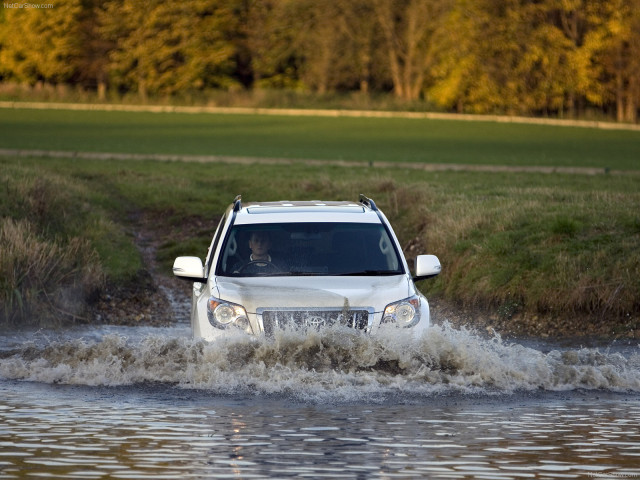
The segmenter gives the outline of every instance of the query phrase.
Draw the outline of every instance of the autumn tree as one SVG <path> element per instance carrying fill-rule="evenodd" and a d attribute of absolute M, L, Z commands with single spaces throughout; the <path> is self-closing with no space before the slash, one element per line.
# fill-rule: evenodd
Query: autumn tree
<path fill-rule="evenodd" d="M 335 21 L 341 44 L 337 52 L 342 60 L 336 64 L 344 73 L 343 78 L 350 82 L 354 82 L 357 88 L 364 93 L 368 93 L 372 85 L 380 88 L 384 83 L 385 69 L 379 67 L 383 62 L 382 50 L 383 43 L 380 38 L 380 27 L 377 23 L 373 4 L 368 0 L 336 0 L 337 14 Z"/>
<path fill-rule="evenodd" d="M 39 82 L 54 84 L 64 83 L 71 79 L 78 71 L 78 59 L 82 53 L 83 45 L 80 32 L 80 21 L 83 11 L 82 0 L 69 0 L 55 4 L 54 8 L 3 8 L 3 24 L 0 30 L 0 63 L 6 76 L 15 80 L 32 84 Z"/>
<path fill-rule="evenodd" d="M 533 112 L 546 115 L 555 112 L 564 112 L 568 95 L 577 80 L 577 68 L 574 58 L 578 47 L 564 33 L 557 22 L 559 12 L 554 0 L 548 2 L 522 2 L 519 8 L 523 15 L 521 27 L 525 33 L 521 38 L 527 38 L 519 48 L 521 53 L 514 72 L 514 78 L 517 84 L 517 100 L 522 107 L 521 112 Z"/>
<path fill-rule="evenodd" d="M 78 58 L 78 81 L 84 86 L 97 91 L 99 100 L 105 100 L 108 83 L 109 65 L 109 54 L 116 46 L 116 40 L 106 38 L 102 31 L 102 6 L 105 0 L 83 0 L 83 12 L 79 17 L 79 34 L 83 47 Z"/>
<path fill-rule="evenodd" d="M 536 113 L 541 114 L 572 112 L 578 95 L 585 91 L 589 79 L 585 71 L 582 44 L 586 27 L 584 5 L 578 0 L 541 0 L 537 2 L 522 0 L 457 0 L 447 20 L 449 35 L 436 38 L 437 58 L 433 85 L 429 92 L 436 102 L 446 107 L 482 113 L 495 111 L 512 114 Z"/>
<path fill-rule="evenodd" d="M 591 107 L 615 113 L 619 121 L 637 122 L 640 99 L 640 0 L 144 0 L 65 0 L 47 8 L 14 8 L 5 3 L 0 9 L 0 77 L 2 81 L 77 85 L 97 91 L 100 99 L 104 99 L 108 85 L 122 92 L 138 92 L 144 102 L 149 95 L 168 96 L 209 88 L 304 89 L 321 93 L 334 91 L 391 92 L 401 100 L 425 99 L 445 110 L 464 112 L 572 116 Z"/>
<path fill-rule="evenodd" d="M 341 14 L 338 2 L 328 1 L 304 0 L 298 3 L 295 13 L 295 17 L 299 28 L 297 38 L 297 48 L 304 61 L 302 68 L 303 81 L 314 90 L 322 94 L 333 88 L 339 81 L 338 77 L 343 73 L 342 66 L 336 67 L 347 51 L 344 47 L 343 30 L 339 28 Z"/>
<path fill-rule="evenodd" d="M 592 75 L 595 81 L 591 82 L 591 88 L 587 95 L 593 103 L 606 104 L 613 101 L 618 121 L 636 122 L 640 100 L 640 0 L 613 0 L 606 2 L 598 2 L 590 7 L 590 14 L 594 27 L 585 37 L 585 48 L 588 53 Z"/>
<path fill-rule="evenodd" d="M 250 59 L 254 79 L 253 86 L 260 88 L 281 87 L 306 88 L 321 93 L 336 90 L 368 89 L 373 75 L 374 44 L 376 36 L 374 15 L 367 0 L 246 0 L 241 22 L 245 39 L 245 48 Z"/>
<path fill-rule="evenodd" d="M 481 113 L 490 110 L 498 98 L 492 98 L 491 91 L 492 80 L 481 64 L 480 57 L 480 48 L 478 44 L 478 17 L 481 12 L 474 0 L 457 0 L 454 6 L 448 13 L 442 23 L 444 28 L 436 33 L 433 38 L 434 58 L 434 65 L 430 72 L 431 80 L 427 92 L 427 98 L 444 109 L 449 110 L 453 109 L 459 112 L 470 111 Z"/>
<path fill-rule="evenodd" d="M 586 93 L 589 89 L 593 79 L 590 74 L 588 55 L 585 51 L 585 36 L 591 27 L 589 20 L 588 5 L 593 2 L 589 0 L 547 0 L 555 10 L 555 23 L 569 42 L 570 48 L 569 61 L 572 65 L 575 76 L 566 84 L 566 105 L 569 116 L 575 116 L 578 111 L 582 109 Z"/>
<path fill-rule="evenodd" d="M 251 86 L 258 88 L 297 88 L 299 84 L 299 78 L 298 69 L 302 60 L 298 57 L 298 38 L 300 27 L 293 13 L 296 0 L 247 0 L 241 12 L 240 23 L 241 35 L 240 50 L 244 52 L 250 69 Z"/>
<path fill-rule="evenodd" d="M 146 100 L 149 93 L 169 95 L 179 92 L 210 87 L 226 87 L 235 82 L 231 76 L 234 47 L 227 34 L 236 28 L 232 0 L 151 0 L 143 4 L 134 0 L 111 0 L 106 3 L 102 13 L 102 31 L 106 38 L 116 42 L 116 47 L 110 54 L 112 77 L 124 87 L 137 89 L 142 100 Z"/>
<path fill-rule="evenodd" d="M 445 0 L 371 0 L 375 16 L 380 26 L 389 69 L 393 83 L 393 91 L 397 97 L 407 100 L 413 100 L 419 98 L 424 86 L 424 82 L 427 71 L 432 67 L 435 51 L 431 41 L 441 25 L 449 7 L 449 2 Z"/>

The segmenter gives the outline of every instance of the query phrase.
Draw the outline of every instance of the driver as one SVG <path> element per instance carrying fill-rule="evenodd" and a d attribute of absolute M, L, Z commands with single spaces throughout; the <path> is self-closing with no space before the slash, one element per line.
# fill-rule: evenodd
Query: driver
<path fill-rule="evenodd" d="M 271 246 L 271 240 L 269 236 L 266 232 L 253 232 L 249 240 L 249 247 L 252 252 L 250 256 L 250 261 L 267 260 L 265 261 L 271 262 L 271 257 L 269 253 Z"/>
<path fill-rule="evenodd" d="M 269 252 L 271 247 L 271 241 L 268 232 L 260 231 L 254 231 L 251 235 L 248 243 L 251 253 L 248 262 L 235 265 L 233 269 L 234 273 L 239 273 L 241 272 L 259 274 L 263 273 L 265 274 L 280 270 L 273 262 Z"/>

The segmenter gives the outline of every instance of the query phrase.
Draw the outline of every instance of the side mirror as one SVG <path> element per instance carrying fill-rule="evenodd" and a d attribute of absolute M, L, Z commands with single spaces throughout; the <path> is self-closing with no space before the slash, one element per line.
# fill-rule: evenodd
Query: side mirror
<path fill-rule="evenodd" d="M 419 255 L 416 259 L 416 270 L 415 275 L 413 278 L 414 281 L 422 280 L 434 277 L 441 272 L 441 265 L 439 259 L 434 255 Z"/>
<path fill-rule="evenodd" d="M 201 259 L 197 257 L 186 256 L 184 257 L 179 257 L 174 260 L 173 271 L 174 275 L 182 279 L 197 282 L 205 283 L 207 280 L 204 276 L 204 268 Z"/>

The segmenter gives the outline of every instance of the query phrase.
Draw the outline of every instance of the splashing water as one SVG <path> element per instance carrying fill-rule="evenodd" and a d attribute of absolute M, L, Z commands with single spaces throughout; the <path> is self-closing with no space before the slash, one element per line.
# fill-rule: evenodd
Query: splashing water
<path fill-rule="evenodd" d="M 271 340 L 251 338 L 239 334 L 211 344 L 181 336 L 152 334 L 132 338 L 119 334 L 107 334 L 96 339 L 64 339 L 40 345 L 30 343 L 0 354 L 0 377 L 50 383 L 116 386 L 151 382 L 173 384 L 181 388 L 201 389 L 224 395 L 283 395 L 304 401 L 374 401 L 397 395 L 422 397 L 445 393 L 511 393 L 521 390 L 548 390 L 603 389 L 611 391 L 640 391 L 640 358 L 638 354 L 603 353 L 596 349 L 554 350 L 549 353 L 504 341 L 498 336 L 486 340 L 466 329 L 456 329 L 447 324 L 429 328 L 421 338 L 413 338 L 405 331 L 391 330 L 375 337 L 342 328 L 328 329 L 321 332 L 281 331 Z"/>

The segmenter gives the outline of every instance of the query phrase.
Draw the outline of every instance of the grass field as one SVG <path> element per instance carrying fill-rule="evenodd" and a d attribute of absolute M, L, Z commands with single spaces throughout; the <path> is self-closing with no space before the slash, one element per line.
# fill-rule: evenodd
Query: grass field
<path fill-rule="evenodd" d="M 17 323 L 45 311 L 56 317 L 59 312 L 78 312 L 81 306 L 69 300 L 51 304 L 56 292 L 63 298 L 84 298 L 89 303 L 106 282 L 122 284 L 135 280 L 144 266 L 130 233 L 141 216 L 159 245 L 158 256 L 167 275 L 174 255 L 204 255 L 220 214 L 235 195 L 241 193 L 246 200 L 303 199 L 355 199 L 360 192 L 373 197 L 391 220 L 409 259 L 420 253 L 438 254 L 444 267 L 440 278 L 419 285 L 430 296 L 464 308 L 488 311 L 495 325 L 521 325 L 524 332 L 624 335 L 640 335 L 640 175 L 576 175 L 506 172 L 429 172 L 398 168 L 346 168 L 333 165 L 200 164 L 176 162 L 9 157 L 0 157 L 0 241 L 3 254 L 0 263 L 0 296 L 5 307 L 4 322 Z M 267 143 L 261 124 L 282 139 L 288 136 L 286 124 L 298 133 L 291 119 L 236 116 L 188 116 L 90 113 L 84 129 L 76 113 L 67 112 L 67 123 L 48 112 L 37 112 L 43 129 L 59 133 L 46 135 L 34 123 L 23 125 L 31 133 L 3 133 L 1 147 L 48 148 L 83 151 L 115 151 L 115 131 L 123 134 L 120 152 L 132 147 L 137 130 L 145 131 L 139 146 L 147 152 L 163 152 L 163 142 L 171 143 L 179 154 L 210 142 L 179 122 L 242 122 L 237 128 L 244 135 L 253 130 Z M 480 145 L 478 129 L 516 127 L 525 140 L 509 139 L 515 151 L 526 151 L 542 127 L 451 122 L 432 123 L 445 132 L 453 126 L 463 127 L 458 134 L 461 143 Z M 629 133 L 585 130 L 594 148 L 609 149 L 612 168 L 636 169 L 637 157 L 626 156 L 639 146 L 628 136 L 624 148 L 605 141 L 607 135 Z M 344 119 L 316 119 L 327 136 L 328 149 L 313 154 L 311 134 L 297 144 L 313 158 L 334 158 L 326 152 L 339 151 L 338 143 L 327 133 Z M 220 133 L 216 138 L 234 151 L 207 152 L 259 157 L 255 145 L 226 139 Z M 505 150 L 506 132 L 485 139 L 484 155 Z M 575 129 L 543 127 L 544 133 L 554 140 L 540 146 L 543 151 Z M 374 155 L 371 141 L 383 149 L 382 132 L 371 129 L 363 153 Z M 246 138 L 230 129 L 228 137 Z M 149 122 L 143 129 L 136 120 L 143 118 Z M 309 129 L 315 119 L 303 119 Z M 175 121 L 175 130 L 169 136 L 171 121 Z M 105 131 L 104 139 L 99 135 L 101 122 Z M 285 156 L 276 150 L 267 156 Z M 360 150 L 349 144 L 352 155 Z"/>
<path fill-rule="evenodd" d="M 0 109 L 0 148 L 102 152 L 214 155 L 299 159 L 342 160 L 370 162 L 414 162 L 483 165 L 592 167 L 620 170 L 640 170 L 640 132 L 607 130 L 587 128 L 418 119 L 384 118 L 334 118 L 278 116 L 151 113 Z"/>

